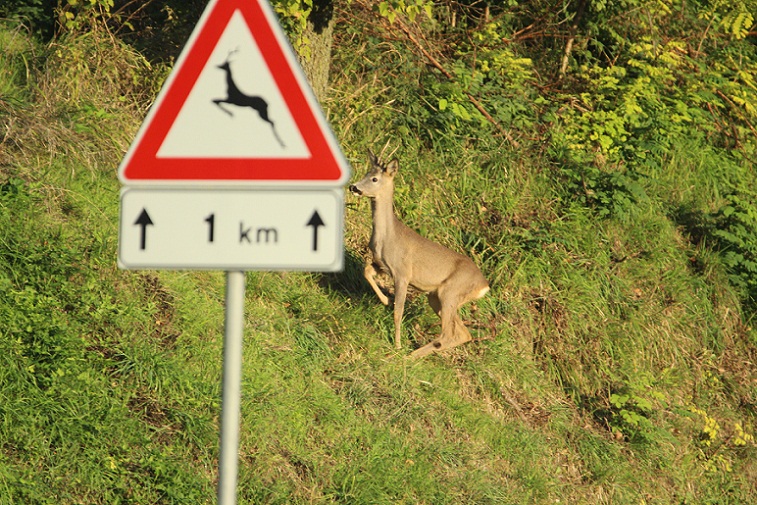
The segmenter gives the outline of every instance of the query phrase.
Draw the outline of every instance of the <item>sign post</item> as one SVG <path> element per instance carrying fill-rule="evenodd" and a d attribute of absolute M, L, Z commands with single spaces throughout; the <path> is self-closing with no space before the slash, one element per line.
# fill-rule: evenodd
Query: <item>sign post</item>
<path fill-rule="evenodd" d="M 238 464 L 239 428 L 241 401 L 242 353 L 245 290 L 245 273 L 240 271 L 227 271 L 225 329 L 223 368 L 221 427 L 219 463 L 218 503 L 224 505 L 236 503 Z"/>
<path fill-rule="evenodd" d="M 122 269 L 164 269 L 221 270 L 226 272 L 226 303 L 220 434 L 218 500 L 221 505 L 236 504 L 246 270 L 340 271 L 343 267 L 344 188 L 351 171 L 269 4 L 264 0 L 210 0 L 120 166 L 121 196 L 118 263 Z"/>

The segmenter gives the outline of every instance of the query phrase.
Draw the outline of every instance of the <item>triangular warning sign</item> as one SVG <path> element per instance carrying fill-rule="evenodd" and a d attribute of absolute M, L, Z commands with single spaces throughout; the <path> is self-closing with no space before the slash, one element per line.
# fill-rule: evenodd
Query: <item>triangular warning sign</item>
<path fill-rule="evenodd" d="M 271 8 L 265 0 L 211 0 L 146 118 L 119 169 L 119 177 L 124 185 L 173 184 L 204 184 L 261 185 L 272 184 L 341 186 L 350 178 L 349 168 Z"/>

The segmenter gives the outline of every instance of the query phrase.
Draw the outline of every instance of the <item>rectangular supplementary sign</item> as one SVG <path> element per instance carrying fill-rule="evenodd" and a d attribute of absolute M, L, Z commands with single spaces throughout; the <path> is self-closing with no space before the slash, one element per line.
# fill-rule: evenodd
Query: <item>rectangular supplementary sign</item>
<path fill-rule="evenodd" d="M 122 190 L 119 241 L 119 267 L 129 269 L 261 270 L 339 271 L 343 265 L 343 219 L 344 197 L 342 188 L 307 190 L 224 190 L 127 188 Z"/>

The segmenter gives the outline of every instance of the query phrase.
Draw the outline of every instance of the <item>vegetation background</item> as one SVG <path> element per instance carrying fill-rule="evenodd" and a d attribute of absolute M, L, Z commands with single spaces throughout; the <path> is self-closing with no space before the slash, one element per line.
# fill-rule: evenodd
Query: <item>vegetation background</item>
<path fill-rule="evenodd" d="M 391 346 L 392 312 L 379 304 L 361 277 L 371 224 L 367 202 L 347 198 L 346 270 L 338 274 L 250 272 L 247 290 L 239 503 L 417 503 L 744 504 L 757 502 L 757 451 L 753 434 L 757 417 L 757 183 L 757 43 L 755 0 L 568 0 L 562 1 L 278 0 L 274 4 L 297 52 L 314 67 L 330 66 L 329 81 L 318 89 L 324 110 L 357 174 L 363 171 L 366 148 L 398 156 L 402 166 L 395 203 L 400 217 L 422 234 L 473 257 L 492 284 L 492 293 L 464 312 L 477 341 L 447 353 L 412 363 Z M 124 272 L 115 268 L 119 196 L 117 166 L 203 7 L 201 1 L 21 0 L 0 3 L 0 401 L 0 504 L 211 503 L 215 501 L 223 314 L 222 272 Z M 412 349 L 438 331 L 437 321 L 421 295 L 409 301 L 404 332 Z"/>

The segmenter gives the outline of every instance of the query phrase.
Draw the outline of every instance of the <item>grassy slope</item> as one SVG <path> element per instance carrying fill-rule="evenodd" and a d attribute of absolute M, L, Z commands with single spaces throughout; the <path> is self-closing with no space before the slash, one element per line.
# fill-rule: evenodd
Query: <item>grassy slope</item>
<path fill-rule="evenodd" d="M 442 356 L 411 363 L 390 346 L 391 315 L 367 289 L 360 275 L 370 226 L 368 203 L 349 198 L 347 210 L 347 269 L 339 275 L 254 273 L 248 275 L 240 487 L 241 503 L 751 503 L 757 498 L 754 444 L 737 445 L 738 425 L 754 431 L 755 335 L 742 323 L 738 302 L 714 253 L 688 242 L 668 207 L 716 202 L 707 167 L 686 145 L 667 156 L 675 168 L 649 180 L 649 199 L 621 219 L 598 219 L 586 208 L 560 201 L 551 172 L 527 151 L 513 153 L 493 142 L 468 151 L 463 141 L 434 153 L 409 140 L 402 145 L 397 206 L 406 221 L 429 237 L 473 254 L 492 283 L 492 294 L 481 300 L 471 318 L 479 341 Z M 0 503 L 213 503 L 223 319 L 223 277 L 221 273 L 119 272 L 115 267 L 118 182 L 114 171 L 143 114 L 117 99 L 140 68 L 139 59 L 93 35 L 50 52 L 46 71 L 29 84 L 22 73 L 3 76 L 2 120 L 11 127 L 0 162 L 0 396 Z M 399 143 L 392 131 L 391 94 L 363 70 L 359 48 L 343 48 L 334 101 L 327 104 L 339 137 L 360 173 L 364 148 Z M 422 296 L 409 301 L 404 332 L 410 342 L 422 342 L 439 327 Z M 20 33 L 4 29 L 1 35 L 19 42 L 0 54 L 16 67 L 43 54 Z M 123 62 L 118 68 L 87 67 L 93 43 L 104 61 Z"/>

